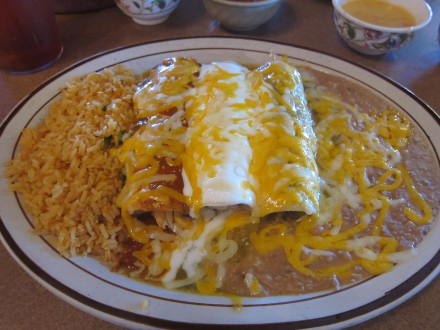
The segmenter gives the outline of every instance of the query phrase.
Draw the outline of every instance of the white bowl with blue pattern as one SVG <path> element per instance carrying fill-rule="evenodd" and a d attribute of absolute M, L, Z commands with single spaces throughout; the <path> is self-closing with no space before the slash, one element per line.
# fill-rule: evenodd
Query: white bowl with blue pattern
<path fill-rule="evenodd" d="M 349 14 L 343 9 L 343 5 L 351 0 L 332 0 L 334 8 L 334 19 L 337 32 L 347 45 L 353 49 L 361 53 L 371 55 L 379 55 L 394 51 L 407 44 L 413 37 L 415 32 L 423 28 L 431 21 L 432 15 L 432 10 L 429 4 L 422 0 L 384 0 L 390 3 L 401 7 L 412 13 L 416 21 L 415 26 L 400 28 L 375 25 L 361 20 Z"/>

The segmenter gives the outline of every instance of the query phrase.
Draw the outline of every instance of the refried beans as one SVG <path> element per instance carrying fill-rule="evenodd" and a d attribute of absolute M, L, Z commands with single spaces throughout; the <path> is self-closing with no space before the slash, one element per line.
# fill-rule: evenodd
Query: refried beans
<path fill-rule="evenodd" d="M 335 274 L 327 276 L 317 276 L 299 271 L 290 263 L 282 246 L 265 253 L 258 250 L 249 240 L 249 236 L 267 226 L 282 223 L 293 233 L 300 219 L 295 219 L 295 215 L 287 215 L 261 219 L 260 223 L 239 228 L 232 233 L 232 237 L 240 242 L 237 254 L 226 262 L 226 274 L 222 288 L 223 292 L 245 296 L 264 296 L 308 293 L 327 290 L 336 290 L 374 275 L 358 264 L 342 276 Z M 319 125 L 320 117 L 311 100 L 329 93 L 343 104 L 354 105 L 360 113 L 372 114 L 387 111 L 391 106 L 382 98 L 356 83 L 340 77 L 305 67 L 300 69 L 312 112 L 314 116 L 315 124 Z M 431 207 L 434 219 L 438 216 L 440 193 L 440 169 L 429 142 L 420 130 L 412 124 L 406 148 L 400 149 L 401 162 L 411 175 L 412 183 L 419 193 Z M 409 251 L 421 241 L 432 225 L 433 220 L 426 224 L 417 224 L 407 219 L 404 209 L 408 207 L 418 209 L 410 197 L 407 188 L 403 185 L 397 189 L 383 192 L 385 196 L 398 202 L 392 203 L 384 221 L 380 236 L 396 238 L 398 244 L 397 251 Z M 340 249 L 329 251 L 312 263 L 310 268 L 317 269 L 346 264 L 358 258 L 354 253 Z M 362 204 L 355 209 L 343 204 L 340 213 L 343 221 L 341 232 L 346 231 L 358 224 L 360 220 L 357 215 L 363 209 Z M 372 221 L 366 228 L 354 236 L 358 238 L 370 236 L 380 209 L 372 213 Z M 381 169 L 370 167 L 366 173 L 372 185 L 385 172 Z M 249 274 L 259 282 L 258 290 L 252 290 L 244 278 Z M 318 235 L 330 227 L 326 223 L 323 227 L 317 226 L 311 230 Z M 356 123 L 354 119 L 350 122 L 353 129 L 364 130 L 364 124 Z M 324 138 L 317 132 L 318 140 Z M 319 163 L 319 148 L 318 151 L 318 166 L 323 165 Z M 320 172 L 326 172 L 324 168 L 320 167 Z M 380 250 L 380 245 L 375 248 Z"/>

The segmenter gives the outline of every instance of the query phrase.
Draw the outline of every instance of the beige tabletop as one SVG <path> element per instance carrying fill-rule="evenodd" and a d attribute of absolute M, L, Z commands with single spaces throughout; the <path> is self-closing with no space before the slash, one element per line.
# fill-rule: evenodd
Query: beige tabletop
<path fill-rule="evenodd" d="M 142 26 L 135 23 L 115 7 L 84 13 L 57 15 L 57 21 L 64 44 L 64 53 L 58 62 L 44 71 L 30 75 L 16 76 L 0 73 L 0 121 L 24 97 L 45 80 L 70 65 L 92 55 L 114 48 L 162 39 L 208 35 L 245 36 L 273 41 L 278 41 L 317 50 L 355 62 L 386 75 L 411 91 L 433 108 L 436 112 L 440 114 L 440 51 L 438 38 L 440 18 L 440 0 L 428 0 L 434 10 L 434 17 L 428 27 L 419 32 L 408 46 L 394 53 L 377 57 L 361 55 L 346 47 L 337 35 L 333 23 L 333 12 L 331 0 L 285 0 L 277 15 L 268 23 L 251 32 L 243 33 L 235 33 L 224 29 L 206 13 L 201 0 L 182 0 L 179 6 L 166 22 L 155 26 Z M 120 327 L 103 321 L 81 311 L 58 298 L 44 288 L 28 275 L 12 258 L 2 245 L 0 251 L 0 329 L 120 329 Z M 394 309 L 376 318 L 357 326 L 356 329 L 438 329 L 440 325 L 440 278 L 438 277 L 415 296 Z"/>

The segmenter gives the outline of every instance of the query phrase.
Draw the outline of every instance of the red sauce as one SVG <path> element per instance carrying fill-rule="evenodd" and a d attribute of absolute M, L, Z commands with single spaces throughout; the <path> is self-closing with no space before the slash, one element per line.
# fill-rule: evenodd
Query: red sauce
<path fill-rule="evenodd" d="M 135 263 L 138 259 L 132 255 L 133 252 L 139 250 L 143 247 L 143 244 L 132 239 L 132 238 L 128 237 L 122 242 L 123 250 L 124 250 L 120 255 L 118 264 L 116 268 L 117 271 L 133 271 L 138 270 L 138 268 L 135 264 Z"/>
<path fill-rule="evenodd" d="M 165 158 L 158 159 L 160 165 L 157 174 L 174 174 L 176 178 L 174 181 L 160 181 L 152 182 L 148 187 L 149 190 L 153 190 L 157 189 L 162 186 L 165 186 L 173 189 L 181 193 L 182 193 L 184 185 L 182 175 L 182 170 L 181 166 L 172 166 L 167 162 Z M 178 211 L 186 213 L 188 211 L 188 207 L 186 204 L 174 199 L 170 197 L 169 203 L 165 204 L 159 204 L 156 200 L 152 199 L 145 200 L 141 202 L 142 210 L 149 211 L 147 210 L 156 211 Z"/>

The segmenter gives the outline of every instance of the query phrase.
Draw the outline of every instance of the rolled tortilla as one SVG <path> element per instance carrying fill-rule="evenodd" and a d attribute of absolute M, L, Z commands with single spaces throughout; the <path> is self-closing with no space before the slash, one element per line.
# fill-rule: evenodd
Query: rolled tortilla
<path fill-rule="evenodd" d="M 237 205 L 246 205 L 253 217 L 261 217 L 274 212 L 298 211 L 310 214 L 318 212 L 319 189 L 318 170 L 315 162 L 316 140 L 299 73 L 295 68 L 283 62 L 270 62 L 254 71 L 232 62 L 217 62 L 200 65 L 189 59 L 170 59 L 151 72 L 146 84 L 139 90 L 134 99 L 141 127 L 122 145 L 121 160 L 126 166 L 127 181 L 118 200 L 119 205 L 131 215 L 139 211 L 179 211 L 196 218 L 203 208 L 222 209 Z"/>

